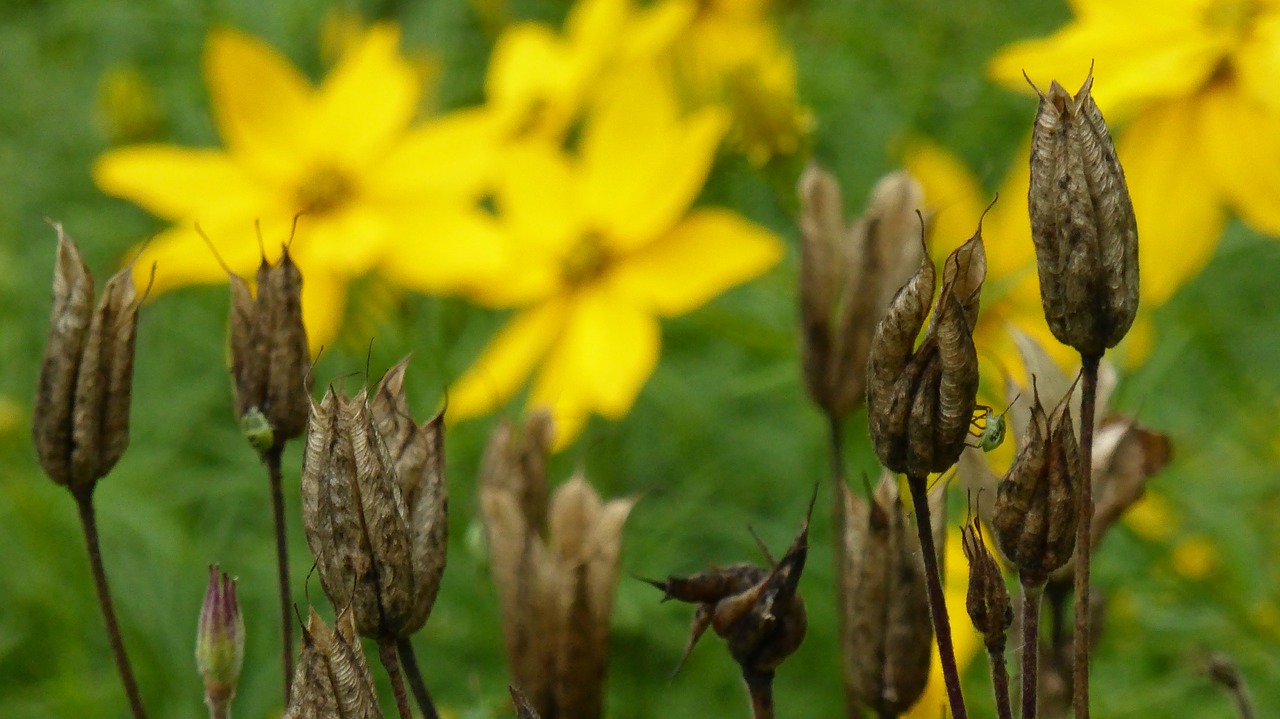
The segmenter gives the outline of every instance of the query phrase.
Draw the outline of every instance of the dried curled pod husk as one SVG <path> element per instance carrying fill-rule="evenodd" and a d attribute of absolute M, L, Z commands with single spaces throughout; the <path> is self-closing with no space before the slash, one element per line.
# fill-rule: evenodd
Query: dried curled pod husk
<path fill-rule="evenodd" d="M 961 529 L 963 551 L 969 565 L 969 580 L 966 598 L 966 609 L 974 626 L 984 638 L 984 642 L 989 652 L 996 653 L 1003 652 L 1006 644 L 1007 632 L 1013 618 L 1011 599 L 1000 568 L 984 541 L 980 520 L 975 517 Z"/>
<path fill-rule="evenodd" d="M 282 719 L 329 719 L 336 717 L 355 719 L 381 719 L 383 715 L 379 705 L 371 673 L 358 638 L 352 611 L 349 607 L 341 612 L 332 631 L 312 609 L 303 633 L 302 652 L 291 684 L 290 703 Z"/>
<path fill-rule="evenodd" d="M 918 345 L 915 341 L 929 314 L 937 275 L 927 257 L 911 280 L 899 290 L 876 329 L 868 364 L 868 409 L 871 435 L 878 458 L 887 469 L 916 477 L 947 470 L 957 461 L 964 448 L 978 388 L 978 362 L 972 336 L 977 317 L 980 292 L 986 268 L 980 225 L 976 234 L 949 255 L 944 264 L 943 283 L 928 327 Z"/>
<path fill-rule="evenodd" d="M 1090 93 L 1093 80 L 1091 73 L 1074 97 L 1054 80 L 1046 94 L 1033 86 L 1040 98 L 1032 136 L 1028 201 L 1044 312 L 1050 329 L 1058 340 L 1087 356 L 1099 357 L 1123 338 L 1135 318 L 1139 300 L 1138 230 L 1127 186 L 1107 125 Z"/>
<path fill-rule="evenodd" d="M 86 493 L 115 466 L 128 444 L 130 411 L 138 313 L 141 302 L 132 279 L 132 267 L 120 271 L 107 282 L 97 305 L 93 305 L 93 277 L 72 240 L 64 232 L 61 224 L 54 224 L 58 240 L 50 326 L 33 409 L 33 440 L 41 466 L 51 479 L 78 494 Z"/>

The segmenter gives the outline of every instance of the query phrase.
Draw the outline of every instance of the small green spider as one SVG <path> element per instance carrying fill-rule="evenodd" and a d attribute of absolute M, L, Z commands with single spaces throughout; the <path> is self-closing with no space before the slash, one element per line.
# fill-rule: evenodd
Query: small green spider
<path fill-rule="evenodd" d="M 1006 433 L 1006 422 L 1005 415 L 1013 403 L 1019 398 L 1016 396 L 1000 414 L 993 414 L 993 408 L 987 405 L 977 405 L 975 409 L 976 415 L 971 419 L 972 433 L 977 440 L 976 444 L 968 445 L 976 448 L 980 448 L 985 452 L 991 452 L 1003 443 Z"/>

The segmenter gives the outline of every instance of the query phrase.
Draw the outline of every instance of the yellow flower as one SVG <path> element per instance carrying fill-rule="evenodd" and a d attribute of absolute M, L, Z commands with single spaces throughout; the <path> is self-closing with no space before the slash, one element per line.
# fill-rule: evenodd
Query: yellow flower
<path fill-rule="evenodd" d="M 1073 89 L 1094 65 L 1094 97 L 1109 120 L 1124 125 L 1117 135 L 1117 147 L 1129 184 L 1139 228 L 1143 295 L 1159 304 L 1209 260 L 1224 226 L 1226 206 L 1236 210 L 1248 224 L 1263 232 L 1280 235 L 1280 103 L 1273 84 L 1280 73 L 1280 5 L 1264 0 L 1178 0 L 1174 2 L 1075 0 L 1076 19 L 1049 38 L 1014 43 L 995 57 L 989 69 L 997 81 L 1030 92 L 1021 72 L 1043 86 L 1053 77 Z M 1154 261 L 1162 265 L 1156 274 L 1148 273 Z"/>
<path fill-rule="evenodd" d="M 450 414 L 457 420 L 487 412 L 515 394 L 535 366 L 540 366 L 527 403 L 550 409 L 557 427 L 557 448 L 574 439 L 590 412 L 617 419 L 627 412 L 658 359 L 660 342 L 659 318 L 688 312 L 730 287 L 760 274 L 780 258 L 783 246 L 773 234 L 724 209 L 688 209 L 701 188 L 727 123 L 723 113 L 709 108 L 683 118 L 670 91 L 651 67 L 628 74 L 587 118 L 577 155 L 567 156 L 549 144 L 527 144 L 513 151 L 496 193 L 497 222 L 512 254 L 512 270 L 471 296 L 491 306 L 522 308 L 450 390 Z"/>
<path fill-rule="evenodd" d="M 94 165 L 94 179 L 105 192 L 132 200 L 175 225 L 150 241 L 136 265 L 142 272 L 156 262 L 155 292 L 190 284 L 226 281 L 225 274 L 194 229 L 199 222 L 233 272 L 249 276 L 261 260 L 254 224 L 260 222 L 270 259 L 298 222 L 290 252 L 304 273 L 303 310 L 313 348 L 330 341 L 342 321 L 348 282 L 375 269 L 394 280 L 406 266 L 414 265 L 414 283 L 437 291 L 455 289 L 497 259 L 474 204 L 488 175 L 488 124 L 473 112 L 463 112 L 411 129 L 421 91 L 413 66 L 399 55 L 399 31 L 394 25 L 373 25 L 359 41 L 352 43 L 320 87 L 313 87 L 287 60 L 261 41 L 228 28 L 211 33 L 205 50 L 205 71 L 216 123 L 227 149 L 196 149 L 165 145 L 139 145 L 108 151 Z"/>

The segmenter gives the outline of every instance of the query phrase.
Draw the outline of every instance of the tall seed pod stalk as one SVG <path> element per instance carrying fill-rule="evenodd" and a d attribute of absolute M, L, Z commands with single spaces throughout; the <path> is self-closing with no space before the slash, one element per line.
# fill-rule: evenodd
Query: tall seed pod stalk
<path fill-rule="evenodd" d="M 1054 80 L 1046 94 L 1031 84 L 1040 97 L 1032 137 L 1028 202 L 1044 312 L 1051 331 L 1062 342 L 1080 352 L 1083 366 L 1081 436 L 1084 470 L 1077 498 L 1079 552 L 1074 583 L 1075 604 L 1074 703 L 1076 719 L 1089 717 L 1088 648 L 1091 633 L 1088 606 L 1090 575 L 1092 498 L 1091 470 L 1098 370 L 1104 351 L 1117 345 L 1133 323 L 1139 300 L 1138 229 L 1125 179 L 1106 123 L 1091 96 L 1092 72 L 1074 97 Z"/>
<path fill-rule="evenodd" d="M 33 412 L 33 442 L 41 467 L 54 482 L 67 488 L 75 499 L 86 543 L 89 562 L 112 653 L 135 719 L 144 719 L 145 712 L 118 625 L 103 564 L 92 496 L 99 480 L 108 474 L 124 453 L 129 441 L 129 421 L 138 313 L 141 302 L 132 279 L 132 267 L 127 267 L 108 280 L 96 308 L 93 304 L 94 281 L 77 248 L 58 223 L 52 223 L 58 237 L 50 325 Z"/>

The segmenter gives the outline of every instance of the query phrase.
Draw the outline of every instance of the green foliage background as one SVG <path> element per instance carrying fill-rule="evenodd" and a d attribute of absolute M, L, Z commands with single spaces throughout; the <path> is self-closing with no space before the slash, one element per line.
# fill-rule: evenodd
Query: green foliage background
<path fill-rule="evenodd" d="M 161 138 L 181 144 L 217 144 L 199 71 L 204 34 L 213 25 L 230 24 L 265 38 L 318 77 L 317 33 L 327 8 L 301 0 L 102 0 L 98 2 L 2 0 L 0 18 L 0 396 L 18 404 L 24 419 L 0 436 L 0 717 L 123 717 L 126 710 L 93 598 L 73 502 L 42 475 L 33 458 L 27 420 L 47 323 L 54 236 L 43 217 L 61 219 L 102 279 L 135 241 L 160 227 L 144 212 L 96 192 L 87 169 L 107 144 L 98 98 L 98 81 L 109 68 L 132 67 L 151 85 L 163 116 Z M 1224 649 L 1237 659 L 1254 689 L 1260 717 L 1280 711 L 1280 497 L 1276 468 L 1280 447 L 1280 294 L 1275 291 L 1280 245 L 1233 225 L 1211 266 L 1158 314 L 1159 342 L 1149 362 L 1122 382 L 1118 403 L 1174 437 L 1177 461 L 1150 488 L 1173 508 L 1178 521 L 1168 542 L 1150 543 L 1120 526 L 1097 559 L 1095 582 L 1111 599 L 1094 681 L 1098 716 L 1229 717 L 1229 703 L 1196 670 L 1205 651 Z M 716 640 L 704 641 L 675 681 L 666 680 L 684 642 L 691 612 L 627 576 L 693 572 L 711 564 L 758 558 L 747 525 L 777 549 L 791 541 L 812 487 L 826 475 L 822 424 L 799 388 L 794 324 L 795 252 L 774 272 L 664 327 L 664 359 L 625 422 L 598 422 L 554 467 L 560 479 L 582 464 L 606 496 L 645 492 L 627 527 L 616 613 L 608 709 L 613 718 L 747 715 L 735 667 Z M 195 622 L 210 561 L 238 576 L 249 636 L 247 667 L 234 713 L 242 717 L 276 716 L 280 710 L 277 612 L 265 474 L 235 429 L 224 362 L 225 287 L 174 291 L 144 309 L 138 349 L 132 447 L 97 493 L 105 555 L 125 635 L 153 718 L 204 716 L 192 654 Z M 1028 127 L 1034 104 L 986 83 L 982 65 L 995 49 L 1015 38 L 1048 33 L 1069 15 L 1060 2 L 790 1 L 780 20 L 798 55 L 802 96 L 817 114 L 814 154 L 835 169 L 856 205 L 877 176 L 892 168 L 893 147 L 912 132 L 932 136 L 959 153 L 993 187 Z M 492 419 L 459 425 L 449 436 L 452 550 L 439 602 L 417 648 L 436 699 L 450 716 L 485 717 L 508 713 L 495 594 L 475 545 L 475 469 Z M 420 413 L 429 410 L 502 319 L 458 302 L 409 296 L 359 326 L 377 338 L 369 364 L 375 376 L 412 349 L 409 391 Z M 818 510 L 803 588 L 811 614 L 810 637 L 779 673 L 776 699 L 783 717 L 836 716 L 843 711 L 834 630 L 828 513 Z M 402 21 L 407 48 L 438 52 L 446 71 L 436 100 L 445 108 L 478 102 L 492 34 L 462 0 L 411 2 L 358 3 L 364 15 Z M 789 180 L 726 157 L 718 164 L 705 197 L 731 205 L 795 242 Z M 309 565 L 296 496 L 299 447 L 286 454 L 295 596 L 300 600 Z M 1214 568 L 1203 580 L 1180 577 L 1169 560 L 1172 544 L 1191 536 L 1207 538 L 1217 551 Z M 326 354 L 315 371 L 322 380 L 364 369 L 366 336 Z M 511 15 L 558 20 L 566 3 L 511 1 Z M 985 662 L 977 661 L 966 675 L 978 716 L 987 715 Z M 850 426 L 854 474 L 873 465 L 859 419 Z"/>

